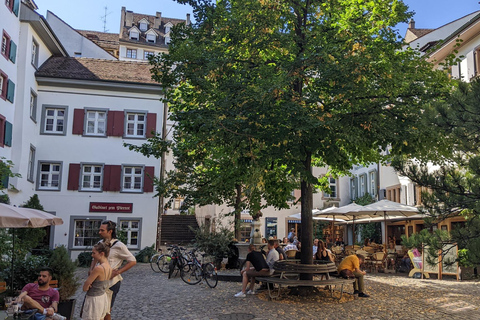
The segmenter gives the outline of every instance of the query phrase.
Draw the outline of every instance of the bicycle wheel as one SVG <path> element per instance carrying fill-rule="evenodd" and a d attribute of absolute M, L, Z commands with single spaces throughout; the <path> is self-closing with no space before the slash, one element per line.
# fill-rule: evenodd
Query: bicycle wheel
<path fill-rule="evenodd" d="M 193 265 L 188 271 L 182 269 L 180 274 L 183 281 L 188 284 L 190 285 L 194 285 L 200 282 L 202 278 L 202 271 L 197 265 Z"/>
<path fill-rule="evenodd" d="M 154 255 L 150 258 L 150 265 L 153 271 L 157 273 L 161 272 L 160 268 L 159 267 L 158 262 L 162 254 L 158 253 Z"/>
<path fill-rule="evenodd" d="M 209 264 L 204 265 L 204 277 L 208 286 L 212 288 L 215 288 L 218 282 L 217 272 L 213 264 L 211 263 L 207 263 Z"/>
<path fill-rule="evenodd" d="M 159 270 L 164 273 L 168 273 L 169 271 L 169 264 L 171 260 L 171 256 L 167 254 L 163 254 L 165 255 L 160 256 L 158 260 L 157 261 L 157 265 Z"/>

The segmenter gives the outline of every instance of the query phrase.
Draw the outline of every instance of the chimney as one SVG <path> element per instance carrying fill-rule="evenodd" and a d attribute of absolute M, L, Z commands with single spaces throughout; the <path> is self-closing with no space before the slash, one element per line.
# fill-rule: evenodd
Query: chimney
<path fill-rule="evenodd" d="M 126 11 L 125 24 L 126 27 L 132 27 L 133 25 L 133 12 L 131 11 Z"/>
<path fill-rule="evenodd" d="M 188 12 L 186 15 L 186 24 L 187 26 L 190 25 L 191 21 L 190 23 L 190 15 Z"/>
<path fill-rule="evenodd" d="M 408 26 L 409 29 L 415 29 L 415 22 L 413 18 L 412 18 L 409 23 Z"/>
<path fill-rule="evenodd" d="M 159 29 L 161 25 L 161 12 L 156 12 L 156 15 L 154 21 L 154 29 Z"/>
<path fill-rule="evenodd" d="M 122 31 L 125 25 L 124 26 L 125 22 L 125 15 L 126 7 L 122 7 L 121 9 L 121 13 L 120 30 L 120 36 L 122 33 Z"/>

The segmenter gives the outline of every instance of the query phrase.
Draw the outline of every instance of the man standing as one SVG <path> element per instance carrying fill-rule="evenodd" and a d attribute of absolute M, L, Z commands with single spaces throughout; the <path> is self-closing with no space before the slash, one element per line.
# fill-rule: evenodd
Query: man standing
<path fill-rule="evenodd" d="M 65 317 L 56 314 L 59 300 L 59 295 L 58 291 L 48 285 L 52 279 L 52 270 L 46 267 L 40 269 L 40 273 L 37 280 L 37 283 L 30 283 L 24 286 L 18 298 L 14 301 L 18 303 L 23 300 L 23 309 L 37 309 L 38 313 L 34 316 L 36 320 L 52 319 L 57 320 L 65 319 Z"/>
<path fill-rule="evenodd" d="M 106 221 L 102 221 L 99 231 L 99 235 L 106 244 L 110 245 L 110 252 L 108 257 L 108 261 L 112 269 L 112 275 L 110 279 L 110 286 L 108 291 L 107 289 L 107 294 L 111 298 L 110 313 L 113 307 L 117 295 L 120 289 L 121 282 L 123 279 L 121 274 L 133 267 L 136 263 L 136 259 L 123 243 L 116 238 L 116 223 L 107 219 Z M 92 261 L 90 270 L 92 270 L 98 262 L 96 260 Z M 106 314 L 105 320 L 111 320 L 111 314 Z M 127 261 L 127 263 L 122 267 L 123 261 Z"/>
<path fill-rule="evenodd" d="M 364 293 L 364 275 L 366 275 L 366 272 L 360 270 L 360 266 L 364 261 L 364 257 L 359 254 L 354 254 L 348 256 L 343 259 L 338 268 L 339 273 L 342 277 L 346 278 L 355 277 L 354 288 L 354 294 L 358 294 L 359 297 L 363 297 L 366 298 L 370 296 Z"/>
<path fill-rule="evenodd" d="M 247 254 L 245 268 L 241 270 L 242 280 L 242 291 L 238 292 L 235 296 L 236 297 L 242 298 L 246 296 L 246 294 L 255 294 L 254 288 L 255 284 L 255 276 L 270 276 L 270 270 L 268 265 L 261 252 L 255 251 L 255 246 L 251 243 L 248 248 L 249 253 Z M 250 288 L 248 292 L 246 291 L 249 281 L 250 283 Z"/>
<path fill-rule="evenodd" d="M 292 243 L 296 234 L 295 233 L 295 228 L 291 228 L 290 232 L 289 233 L 287 239 L 288 237 L 288 240 L 292 239 L 291 240 Z"/>

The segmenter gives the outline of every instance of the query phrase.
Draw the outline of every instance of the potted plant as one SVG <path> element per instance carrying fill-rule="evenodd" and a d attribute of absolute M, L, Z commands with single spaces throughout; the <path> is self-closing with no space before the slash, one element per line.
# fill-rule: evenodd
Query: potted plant
<path fill-rule="evenodd" d="M 55 248 L 50 259 L 49 266 L 54 271 L 54 278 L 59 280 L 59 290 L 60 300 L 58 308 L 58 313 L 64 316 L 68 319 L 73 319 L 73 315 L 75 308 L 76 300 L 71 298 L 76 292 L 80 284 L 78 280 L 75 276 L 75 264 L 71 259 L 65 246 L 60 246 Z"/>
<path fill-rule="evenodd" d="M 234 238 L 234 234 L 233 231 L 221 225 L 215 230 L 211 231 L 207 226 L 203 225 L 196 229 L 195 230 L 195 244 L 198 249 L 203 251 L 214 259 L 214 263 L 218 269 L 220 269 L 222 260 L 227 257 L 231 254 L 231 244 Z"/>

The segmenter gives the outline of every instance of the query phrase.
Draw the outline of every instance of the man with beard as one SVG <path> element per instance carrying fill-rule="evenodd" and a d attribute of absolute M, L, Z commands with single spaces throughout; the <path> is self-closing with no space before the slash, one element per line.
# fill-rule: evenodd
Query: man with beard
<path fill-rule="evenodd" d="M 110 285 L 109 290 L 105 291 L 110 298 L 110 312 L 113 307 L 116 297 L 120 289 L 120 286 L 123 279 L 121 275 L 136 264 L 136 259 L 124 244 L 116 238 L 116 223 L 109 220 L 101 221 L 101 225 L 99 230 L 99 234 L 103 242 L 110 246 L 110 252 L 108 257 L 108 261 L 112 269 L 112 276 L 110 280 Z M 93 270 L 97 263 L 97 261 L 93 259 L 90 270 Z M 103 320 L 111 320 L 111 314 L 107 314 Z M 122 265 L 124 261 L 128 262 L 123 266 Z"/>
<path fill-rule="evenodd" d="M 35 317 L 36 320 L 52 319 L 57 320 L 67 319 L 64 317 L 56 314 L 59 300 L 59 295 L 58 291 L 48 285 L 52 279 L 52 269 L 45 267 L 40 269 L 40 273 L 38 277 L 37 283 L 30 283 L 24 286 L 20 295 L 15 301 L 17 303 L 23 300 L 23 309 L 37 309 L 37 313 Z"/>

